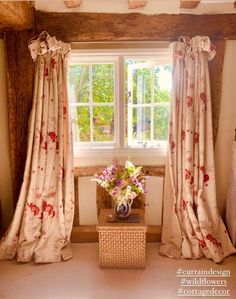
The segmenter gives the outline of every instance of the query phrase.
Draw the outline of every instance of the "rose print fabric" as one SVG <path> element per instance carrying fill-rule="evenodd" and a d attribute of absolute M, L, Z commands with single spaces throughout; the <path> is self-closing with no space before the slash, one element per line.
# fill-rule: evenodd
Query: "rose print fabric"
<path fill-rule="evenodd" d="M 57 262 L 61 260 L 62 251 L 69 243 L 73 220 L 74 211 L 73 160 L 71 131 L 68 111 L 67 88 L 67 61 L 71 45 L 60 42 L 43 32 L 38 39 L 31 42 L 29 46 L 32 57 L 35 61 L 35 77 L 33 103 L 29 123 L 29 130 L 27 154 L 23 183 L 13 220 L 7 232 L 0 242 L 0 259 L 12 259 L 16 257 L 18 262 L 30 262 L 34 257 L 35 263 Z"/>
<path fill-rule="evenodd" d="M 179 41 L 171 44 L 171 49 L 173 60 L 173 71 L 172 75 L 173 83 L 169 130 L 169 141 L 164 192 L 164 207 L 162 241 L 160 253 L 175 258 L 200 258 L 204 256 L 216 262 L 221 262 L 224 257 L 236 252 L 231 242 L 218 210 L 216 200 L 214 159 L 212 129 L 212 123 L 211 102 L 208 61 L 214 58 L 216 52 L 208 37 L 197 36 L 191 39 L 183 38 Z"/>

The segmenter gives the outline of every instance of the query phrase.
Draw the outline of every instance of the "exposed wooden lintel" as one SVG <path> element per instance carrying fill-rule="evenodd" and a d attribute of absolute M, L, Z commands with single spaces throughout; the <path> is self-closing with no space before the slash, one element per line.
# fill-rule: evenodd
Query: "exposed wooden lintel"
<path fill-rule="evenodd" d="M 193 1 L 191 1 L 184 0 L 180 1 L 180 8 L 185 9 L 193 9 L 197 8 L 198 4 L 199 6 L 200 1 L 191 0 Z"/>
<path fill-rule="evenodd" d="M 1 31 L 10 30 L 19 30 L 32 29 L 33 27 L 33 9 L 32 2 L 30 1 L 0 1 L 0 29 Z"/>
<path fill-rule="evenodd" d="M 48 31 L 51 35 L 55 35 L 60 39 L 67 42 L 90 41 L 177 41 L 179 36 L 187 36 L 206 35 L 213 39 L 236 39 L 236 14 L 200 15 L 185 14 L 175 15 L 162 14 L 158 15 L 148 15 L 136 13 L 128 14 L 94 13 L 49 13 L 36 11 L 36 30 L 38 34 L 44 30 Z"/>

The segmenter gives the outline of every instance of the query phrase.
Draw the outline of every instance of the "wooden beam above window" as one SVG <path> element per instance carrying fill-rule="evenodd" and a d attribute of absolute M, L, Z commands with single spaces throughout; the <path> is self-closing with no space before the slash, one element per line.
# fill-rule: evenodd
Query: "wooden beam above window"
<path fill-rule="evenodd" d="M 31 1 L 0 1 L 0 31 L 11 30 L 19 30 L 32 29 L 33 25 L 33 6 Z"/>
<path fill-rule="evenodd" d="M 200 1 L 191 0 L 193 1 L 182 0 L 184 1 L 180 1 L 180 8 L 185 9 L 193 9 L 197 8 L 198 4 L 199 6 Z"/>
<path fill-rule="evenodd" d="M 97 13 L 49 13 L 36 11 L 36 31 L 39 33 L 45 30 L 56 36 L 66 42 L 72 42 L 111 41 L 177 41 L 179 36 L 187 36 L 192 37 L 198 35 L 206 35 L 213 39 L 236 39 L 236 14 L 200 15 L 185 14 L 175 15 L 162 14 L 151 15 L 135 13 L 127 14 Z"/>

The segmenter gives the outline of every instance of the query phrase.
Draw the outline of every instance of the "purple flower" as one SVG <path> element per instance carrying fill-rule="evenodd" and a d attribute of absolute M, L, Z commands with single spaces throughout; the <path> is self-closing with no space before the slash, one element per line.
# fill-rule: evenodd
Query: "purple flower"
<path fill-rule="evenodd" d="M 115 187 L 112 191 L 112 195 L 116 195 L 118 192 L 118 191 Z"/>
<path fill-rule="evenodd" d="M 122 181 L 123 180 L 119 179 L 117 180 L 116 181 L 116 186 L 120 186 L 122 182 Z"/>

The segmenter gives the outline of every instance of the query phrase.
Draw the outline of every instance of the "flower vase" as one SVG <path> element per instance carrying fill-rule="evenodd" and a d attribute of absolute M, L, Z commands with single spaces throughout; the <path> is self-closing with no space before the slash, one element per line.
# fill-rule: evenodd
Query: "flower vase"
<path fill-rule="evenodd" d="M 122 203 L 120 203 L 116 201 L 114 209 L 114 212 L 117 218 L 122 219 L 127 219 L 129 216 L 131 212 L 131 207 L 133 200 L 130 200 L 130 198 L 127 202 L 127 200 L 122 201 Z"/>

